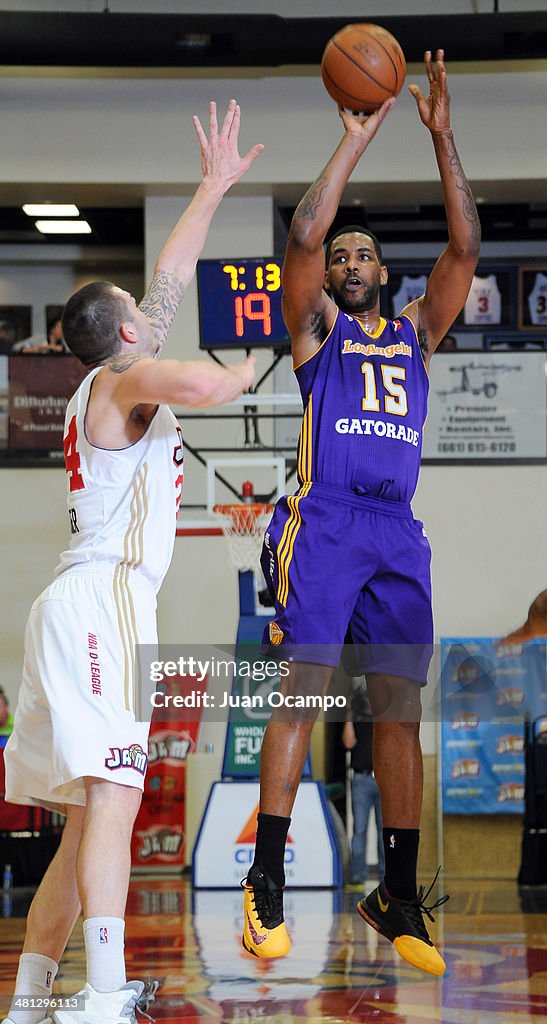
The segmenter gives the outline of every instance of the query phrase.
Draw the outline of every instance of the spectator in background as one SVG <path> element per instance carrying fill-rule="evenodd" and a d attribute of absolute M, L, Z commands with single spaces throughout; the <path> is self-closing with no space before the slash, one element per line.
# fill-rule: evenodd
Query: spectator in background
<path fill-rule="evenodd" d="M 0 319 L 0 354 L 4 355 L 8 354 L 12 351 L 17 338 L 17 326 L 12 320 L 2 316 Z"/>
<path fill-rule="evenodd" d="M 354 681 L 355 687 L 351 701 L 349 716 L 344 725 L 342 733 L 342 742 L 345 748 L 351 752 L 351 765 L 353 772 L 351 784 L 352 811 L 353 817 L 353 834 L 351 842 L 350 884 L 364 886 L 367 879 L 367 862 L 366 858 L 368 827 L 371 809 L 374 809 L 377 837 L 378 863 L 378 878 L 383 880 L 384 872 L 384 857 L 380 792 L 373 771 L 372 753 L 373 731 L 373 720 L 371 707 L 363 679 Z"/>
<path fill-rule="evenodd" d="M 457 351 L 458 347 L 457 339 L 454 335 L 450 334 L 446 334 L 441 341 L 437 347 L 436 352 L 452 352 Z"/>
<path fill-rule="evenodd" d="M 46 347 L 48 352 L 59 353 L 68 352 L 69 350 L 63 336 L 62 321 L 60 316 L 57 316 L 48 323 L 47 332 L 47 343 Z"/>
<path fill-rule="evenodd" d="M 58 354 L 67 353 L 69 350 L 63 336 L 62 324 L 61 317 L 57 316 L 48 322 L 46 336 L 41 335 L 33 335 L 15 344 L 12 348 L 12 352 L 22 354 Z"/>
<path fill-rule="evenodd" d="M 538 594 L 530 606 L 526 621 L 518 628 L 508 635 L 503 638 L 503 643 L 521 643 L 536 637 L 547 637 L 547 589 Z"/>
<path fill-rule="evenodd" d="M 0 687 L 0 737 L 6 737 L 10 735 L 13 730 L 13 716 L 9 710 L 9 701 L 3 689 Z"/>

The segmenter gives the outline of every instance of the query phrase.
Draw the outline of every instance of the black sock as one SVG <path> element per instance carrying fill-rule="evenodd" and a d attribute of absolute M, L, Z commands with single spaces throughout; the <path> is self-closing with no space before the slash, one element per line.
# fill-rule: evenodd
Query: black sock
<path fill-rule="evenodd" d="M 264 814 L 259 812 L 257 818 L 257 831 L 255 852 L 253 865 L 262 868 L 271 878 L 277 886 L 283 887 L 285 883 L 284 862 L 285 845 L 291 818 L 274 815 Z"/>
<path fill-rule="evenodd" d="M 383 841 L 385 856 L 385 885 L 390 895 L 397 899 L 409 901 L 415 898 L 417 891 L 416 879 L 419 838 L 419 829 L 383 828 Z"/>

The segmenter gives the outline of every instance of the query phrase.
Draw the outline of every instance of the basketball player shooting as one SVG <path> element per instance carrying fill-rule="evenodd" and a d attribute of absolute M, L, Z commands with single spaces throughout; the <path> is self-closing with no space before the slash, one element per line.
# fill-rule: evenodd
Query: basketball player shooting
<path fill-rule="evenodd" d="M 262 565 L 275 602 L 275 654 L 292 662 L 282 687 L 286 694 L 323 694 L 339 659 L 347 629 L 362 651 L 374 718 L 374 769 L 381 793 L 386 878 L 357 908 L 366 921 L 392 942 L 405 961 L 431 974 L 442 975 L 446 965 L 429 938 L 423 914 L 432 914 L 422 887 L 417 891 L 416 874 L 422 794 L 422 759 L 419 735 L 422 686 L 426 684 L 433 639 L 429 546 L 422 524 L 413 518 L 410 503 L 417 483 L 427 399 L 429 360 L 465 303 L 479 255 L 480 226 L 473 198 L 456 150 L 451 125 L 443 50 L 424 54 L 430 95 L 424 97 L 417 85 L 410 85 L 421 121 L 430 132 L 442 184 L 449 238 L 428 279 L 424 294 L 407 304 L 393 322 L 380 316 L 380 288 L 388 279 L 379 241 L 364 227 L 351 225 L 335 232 L 324 251 L 323 244 L 349 178 L 395 102 L 391 97 L 370 117 L 339 110 L 345 133 L 334 154 L 297 207 L 290 229 L 283 271 L 283 311 L 292 341 L 293 364 L 303 399 L 304 412 L 298 452 L 299 488 L 296 495 L 280 498 L 266 534 Z M 308 709 L 300 717 L 282 707 L 272 713 L 262 746 L 260 804 L 255 859 L 246 880 L 243 945 L 258 957 L 284 956 L 291 948 L 283 917 L 284 848 L 292 810 L 309 744 L 313 718 Z"/>
<path fill-rule="evenodd" d="M 145 1009 L 149 995 L 141 981 L 126 982 L 124 955 L 124 919 L 130 868 L 130 839 L 144 784 L 149 723 L 135 702 L 135 643 L 156 644 L 156 595 L 171 561 L 182 482 L 182 434 L 168 403 L 208 408 L 231 400 L 252 386 L 255 360 L 226 368 L 204 361 L 157 360 L 203 246 L 214 213 L 227 190 L 243 176 L 264 147 L 256 145 L 242 158 L 237 151 L 241 109 L 232 99 L 219 132 L 215 104 L 210 104 L 208 137 L 197 117 L 193 119 L 201 150 L 202 180 L 159 255 L 152 282 L 139 306 L 127 292 L 106 281 L 88 284 L 69 299 L 63 317 L 64 336 L 71 350 L 90 371 L 67 407 L 64 442 L 71 540 L 60 561 L 54 581 L 33 604 L 26 631 L 24 672 L 12 735 L 6 747 L 7 800 L 42 806 L 67 814 L 60 846 L 31 904 L 8 1023 L 50 1024 L 44 1010 L 65 947 L 82 909 L 87 971 L 86 987 L 51 1016 L 56 1023 L 125 1024 L 135 1020 L 135 1008 Z"/>

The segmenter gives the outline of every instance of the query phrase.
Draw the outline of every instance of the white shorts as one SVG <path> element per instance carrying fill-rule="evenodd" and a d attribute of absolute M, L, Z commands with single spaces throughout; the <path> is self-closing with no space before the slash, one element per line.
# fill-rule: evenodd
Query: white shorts
<path fill-rule="evenodd" d="M 86 804 L 84 777 L 96 777 L 143 790 L 147 759 L 149 721 L 142 721 L 136 689 L 135 644 L 157 644 L 155 591 L 145 578 L 126 567 L 103 565 L 79 566 L 62 573 L 34 602 L 26 628 L 23 678 L 11 736 L 5 748 L 6 800 L 16 803 L 38 805 L 63 813 L 63 804 Z"/>

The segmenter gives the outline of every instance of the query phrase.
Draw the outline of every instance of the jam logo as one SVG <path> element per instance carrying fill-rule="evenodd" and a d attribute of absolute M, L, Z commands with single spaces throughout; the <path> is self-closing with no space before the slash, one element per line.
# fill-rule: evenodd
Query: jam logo
<path fill-rule="evenodd" d="M 503 755 L 509 753 L 522 753 L 524 750 L 524 737 L 517 735 L 505 735 L 498 738 L 496 746 L 496 755 Z"/>
<path fill-rule="evenodd" d="M 509 657 L 521 657 L 523 652 L 524 645 L 521 643 L 501 643 L 496 649 L 496 655 L 498 659 L 501 659 Z"/>
<path fill-rule="evenodd" d="M 481 767 L 480 762 L 475 759 L 465 758 L 457 761 L 452 765 L 450 774 L 452 779 L 465 778 L 476 778 L 480 773 Z"/>
<path fill-rule="evenodd" d="M 477 681 L 482 674 L 481 669 L 476 660 L 472 658 L 466 658 L 455 668 L 452 677 L 452 681 L 462 684 L 464 686 L 469 685 Z"/>
<path fill-rule="evenodd" d="M 514 687 L 507 687 L 499 690 L 496 701 L 496 706 L 503 706 L 507 705 L 516 706 L 521 706 L 524 704 L 525 696 L 525 692 L 522 688 Z"/>
<path fill-rule="evenodd" d="M 139 861 L 146 861 L 153 857 L 165 862 L 176 860 L 181 852 L 184 839 L 184 833 L 176 827 L 166 827 L 162 825 L 152 827 L 145 831 L 138 831 L 139 844 L 137 850 Z"/>
<path fill-rule="evenodd" d="M 476 713 L 468 712 L 462 712 L 452 719 L 451 728 L 454 731 L 462 729 L 477 729 L 479 724 L 479 717 Z"/>
<path fill-rule="evenodd" d="M 176 732 L 172 730 L 157 731 L 150 735 L 148 743 L 148 756 L 149 764 L 155 764 L 161 761 L 167 765 L 174 767 L 186 762 L 188 755 L 195 750 L 195 743 L 188 732 Z"/>
<path fill-rule="evenodd" d="M 115 771 L 121 768 L 129 768 L 133 769 L 144 776 L 147 765 L 147 755 L 139 744 L 134 744 L 129 747 L 125 748 L 110 747 L 110 757 L 105 758 L 105 767 L 112 771 Z"/>
<path fill-rule="evenodd" d="M 497 792 L 496 799 L 498 803 L 504 803 L 524 800 L 524 784 L 518 783 L 506 783 L 499 787 Z"/>

